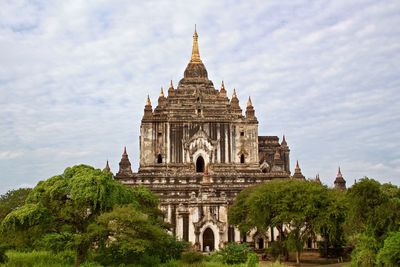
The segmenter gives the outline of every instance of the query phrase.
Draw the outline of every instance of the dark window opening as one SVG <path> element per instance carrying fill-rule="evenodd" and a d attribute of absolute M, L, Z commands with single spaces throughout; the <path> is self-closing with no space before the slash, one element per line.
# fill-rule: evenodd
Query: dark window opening
<path fill-rule="evenodd" d="M 258 241 L 258 249 L 264 249 L 264 239 L 263 238 L 259 238 Z"/>
<path fill-rule="evenodd" d="M 157 158 L 157 163 L 162 163 L 162 157 L 160 153 Z"/>
<path fill-rule="evenodd" d="M 310 250 L 312 247 L 312 238 L 310 238 L 312 237 L 308 238 L 307 242 L 307 246 Z"/>
<path fill-rule="evenodd" d="M 233 226 L 229 226 L 228 229 L 228 242 L 235 242 L 235 233 L 234 228 Z"/>
<path fill-rule="evenodd" d="M 241 164 L 245 163 L 245 157 L 243 153 L 240 157 L 240 163 L 243 163 Z"/>
<path fill-rule="evenodd" d="M 196 172 L 200 173 L 203 172 L 204 172 L 205 163 L 203 157 L 201 156 L 199 156 L 196 161 Z"/>
<path fill-rule="evenodd" d="M 198 109 L 197 112 L 200 116 L 201 113 L 201 109 Z"/>
<path fill-rule="evenodd" d="M 185 241 L 189 241 L 189 214 L 184 214 L 183 217 L 183 240 Z"/>
<path fill-rule="evenodd" d="M 244 131 L 241 131 L 240 134 L 240 136 L 244 136 Z"/>

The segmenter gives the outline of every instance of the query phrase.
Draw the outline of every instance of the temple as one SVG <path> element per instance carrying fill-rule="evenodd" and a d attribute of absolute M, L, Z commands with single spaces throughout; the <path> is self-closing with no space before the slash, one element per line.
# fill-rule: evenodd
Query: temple
<path fill-rule="evenodd" d="M 132 171 L 126 148 L 123 153 L 116 179 L 129 186 L 145 185 L 161 197 L 161 208 L 165 214 L 165 219 L 172 224 L 172 234 L 183 240 L 191 242 L 198 250 L 207 251 L 218 250 L 228 242 L 251 241 L 260 249 L 264 248 L 272 238 L 270 233 L 253 232 L 245 234 L 230 225 L 227 210 L 239 192 L 248 186 L 269 181 L 273 179 L 305 179 L 297 162 L 293 177 L 290 171 L 290 150 L 284 135 L 281 142 L 277 136 L 260 136 L 258 130 L 258 120 L 250 96 L 248 99 L 244 113 L 240 105 L 235 88 L 230 99 L 223 81 L 218 90 L 208 78 L 207 71 L 200 56 L 197 30 L 193 36 L 193 44 L 191 57 L 183 76 L 175 89 L 171 80 L 166 97 L 162 88 L 154 109 L 149 97 L 147 97 L 140 129 L 140 157 L 139 168 L 137 172 Z"/>

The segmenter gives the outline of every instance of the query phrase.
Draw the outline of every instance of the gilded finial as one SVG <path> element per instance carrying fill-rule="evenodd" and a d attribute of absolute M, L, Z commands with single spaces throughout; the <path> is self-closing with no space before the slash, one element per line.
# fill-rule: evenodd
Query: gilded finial
<path fill-rule="evenodd" d="M 160 97 L 164 97 L 163 87 L 161 87 L 160 93 Z"/>
<path fill-rule="evenodd" d="M 171 79 L 170 84 L 170 88 L 174 89 L 173 85 L 173 81 Z"/>
<path fill-rule="evenodd" d="M 200 58 L 198 43 L 198 36 L 196 26 L 195 24 L 195 29 L 193 37 L 193 42 L 192 53 L 190 63 L 202 63 L 201 59 Z"/>
<path fill-rule="evenodd" d="M 249 96 L 247 104 L 247 107 L 252 107 L 252 102 L 250 96 Z"/>
<path fill-rule="evenodd" d="M 224 81 L 222 79 L 221 90 L 225 90 Z"/>
<path fill-rule="evenodd" d="M 147 95 L 146 106 L 151 106 L 151 103 L 149 95 Z"/>

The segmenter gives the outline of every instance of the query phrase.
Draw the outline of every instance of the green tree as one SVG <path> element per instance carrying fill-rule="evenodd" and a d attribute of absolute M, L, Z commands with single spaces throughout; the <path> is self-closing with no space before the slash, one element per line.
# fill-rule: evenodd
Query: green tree
<path fill-rule="evenodd" d="M 63 174 L 54 176 L 47 180 L 39 182 L 26 199 L 26 204 L 8 214 L 3 221 L 1 227 L 3 233 L 13 233 L 22 237 L 31 231 L 36 240 L 40 240 L 41 244 L 52 244 L 50 248 L 56 250 L 63 247 L 76 250 L 76 266 L 84 261 L 95 237 L 91 233 L 90 228 L 97 220 L 101 214 L 109 212 L 117 205 L 131 205 L 133 209 L 140 210 L 149 217 L 157 218 L 160 214 L 156 208 L 158 204 L 157 198 L 143 188 L 132 189 L 113 180 L 110 173 L 85 165 L 66 168 Z M 38 243 L 32 242 L 28 245 L 34 246 Z"/>
<path fill-rule="evenodd" d="M 6 216 L 6 215 L 15 209 L 23 205 L 28 195 L 31 191 L 33 189 L 29 188 L 19 188 L 21 189 L 11 190 L 9 191 L 5 194 L 0 196 L 0 223 Z"/>
<path fill-rule="evenodd" d="M 346 202 L 347 201 L 349 209 L 349 213 L 346 220 L 346 228 L 349 235 L 360 233 L 365 233 L 376 238 L 379 242 L 383 242 L 389 232 L 398 230 L 400 225 L 400 191 L 398 187 L 388 184 L 382 185 L 378 182 L 376 180 L 365 177 L 348 189 Z"/>
<path fill-rule="evenodd" d="M 365 177 L 351 187 L 346 194 L 346 201 L 348 204 L 348 215 L 346 219 L 346 231 L 350 241 L 355 240 L 351 243 L 354 247 L 352 254 L 352 265 L 355 266 L 361 265 L 366 266 L 372 266 L 377 263 L 377 256 L 378 250 L 384 246 L 384 241 L 388 240 L 388 250 L 396 239 L 387 239 L 389 234 L 400 230 L 400 189 L 396 186 L 389 184 L 385 184 L 381 185 L 378 181 Z M 384 249 L 380 255 L 382 261 L 388 257 Z"/>
<path fill-rule="evenodd" d="M 140 263 L 140 259 L 146 256 L 154 259 L 159 262 L 165 262 L 173 258 L 177 258 L 185 247 L 183 243 L 177 241 L 162 228 L 162 223 L 158 218 L 154 219 L 150 215 L 140 211 L 131 205 L 116 206 L 112 211 L 101 214 L 90 227 L 89 233 L 93 236 L 96 241 L 97 247 L 96 251 L 100 253 L 99 261 L 103 264 L 108 266 L 114 264 L 126 264 L 136 262 Z"/>
<path fill-rule="evenodd" d="M 379 251 L 377 258 L 378 263 L 384 266 L 392 267 L 396 266 L 400 266 L 400 232 L 393 232 L 385 239 L 384 244 L 384 245 Z"/>
<path fill-rule="evenodd" d="M 287 247 L 296 251 L 296 262 L 300 263 L 301 252 L 306 241 L 310 236 L 314 236 L 324 228 L 327 234 L 333 229 L 340 231 L 339 225 L 331 225 L 326 222 L 327 218 L 331 219 L 342 218 L 344 215 L 335 215 L 336 212 L 335 207 L 339 206 L 337 197 L 325 187 L 313 182 L 298 180 L 276 180 L 260 185 L 255 188 L 248 191 L 243 195 L 239 194 L 240 202 L 235 202 L 230 209 L 229 214 L 230 221 L 236 224 L 241 220 L 244 220 L 248 229 L 256 227 L 260 230 L 265 230 L 272 226 L 278 229 L 280 238 L 279 242 Z M 242 208 L 246 208 L 246 212 L 239 212 Z"/>

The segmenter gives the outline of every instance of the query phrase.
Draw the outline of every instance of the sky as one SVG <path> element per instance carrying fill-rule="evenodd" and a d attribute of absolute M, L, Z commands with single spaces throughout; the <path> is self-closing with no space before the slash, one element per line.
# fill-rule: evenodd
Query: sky
<path fill-rule="evenodd" d="M 243 109 L 249 95 L 251 96 L 259 123 L 259 135 L 285 135 L 291 151 L 291 169 L 298 159 L 303 173 L 307 178 L 314 178 L 318 172 L 323 183 L 332 187 L 339 165 L 349 187 L 357 179 L 367 176 L 379 181 L 400 185 L 400 4 L 399 0 L 387 1 L 308 1 L 132 1 L 128 0 L 92 1 L 40 1 L 0 0 L 0 194 L 21 187 L 33 187 L 39 181 L 61 173 L 66 167 L 84 163 L 102 169 L 108 159 L 112 170 L 115 174 L 125 145 L 135 172 L 138 168 L 139 150 L 139 129 L 147 94 L 155 104 L 161 87 L 168 88 L 170 80 L 177 85 L 190 58 L 194 25 L 197 24 L 201 57 L 217 89 L 223 81 L 230 97 L 235 87 Z"/>

